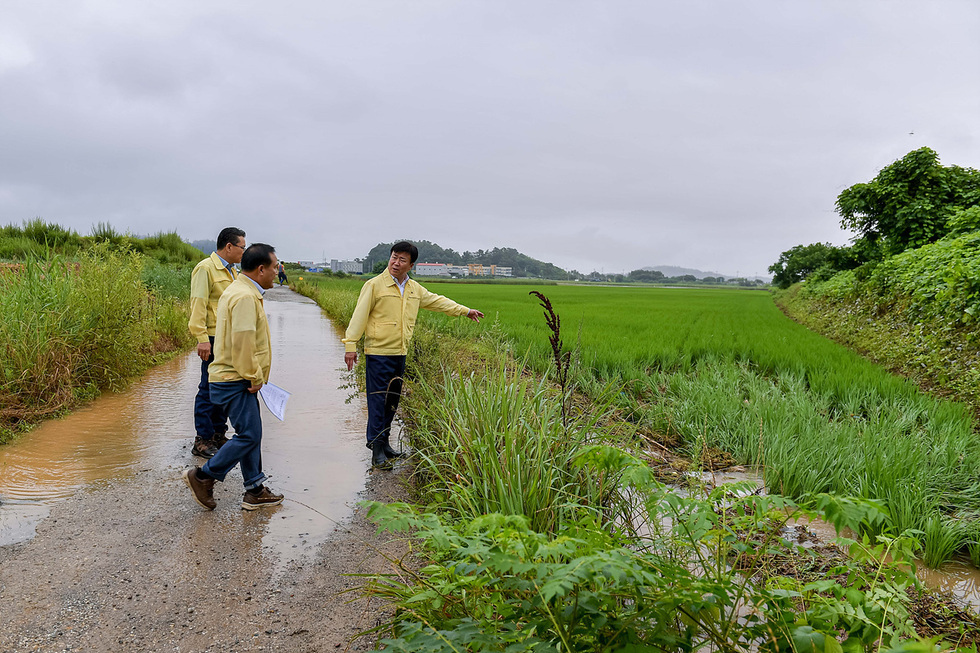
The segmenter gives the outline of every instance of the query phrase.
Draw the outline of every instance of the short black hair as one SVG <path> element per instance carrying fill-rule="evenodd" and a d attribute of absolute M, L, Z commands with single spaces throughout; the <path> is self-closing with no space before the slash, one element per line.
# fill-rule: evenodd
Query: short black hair
<path fill-rule="evenodd" d="M 241 261 L 241 270 L 248 272 L 255 270 L 262 265 L 271 266 L 272 262 L 271 254 L 275 252 L 275 248 L 271 245 L 260 243 L 254 243 L 245 249 Z"/>
<path fill-rule="evenodd" d="M 216 243 L 216 250 L 219 251 L 229 244 L 237 245 L 238 238 L 245 238 L 246 234 L 243 230 L 236 227 L 226 227 L 219 232 Z"/>
<path fill-rule="evenodd" d="M 417 247 L 408 241 L 401 241 L 394 244 L 391 248 L 390 252 L 393 253 L 398 252 L 410 254 L 410 260 L 413 265 L 417 261 L 419 254 Z"/>

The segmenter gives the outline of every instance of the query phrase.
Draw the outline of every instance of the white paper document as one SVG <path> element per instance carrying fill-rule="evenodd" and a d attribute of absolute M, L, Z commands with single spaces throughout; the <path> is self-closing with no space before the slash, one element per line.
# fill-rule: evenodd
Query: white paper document
<path fill-rule="evenodd" d="M 284 416 L 286 404 L 291 394 L 283 389 L 270 383 L 266 383 L 259 389 L 259 393 L 269 411 L 280 421 L 284 421 Z"/>

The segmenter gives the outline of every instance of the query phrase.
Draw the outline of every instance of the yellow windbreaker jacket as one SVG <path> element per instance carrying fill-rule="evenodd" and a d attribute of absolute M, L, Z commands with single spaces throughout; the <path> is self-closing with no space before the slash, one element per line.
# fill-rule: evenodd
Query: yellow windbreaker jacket
<path fill-rule="evenodd" d="M 365 283 L 361 290 L 355 309 L 343 340 L 346 352 L 356 352 L 357 344 L 363 334 L 365 338 L 364 353 L 371 355 L 406 355 L 420 308 L 441 312 L 455 316 L 467 315 L 470 309 L 438 294 L 431 293 L 414 280 L 408 279 L 403 296 L 388 269 Z"/>
<path fill-rule="evenodd" d="M 251 279 L 240 274 L 221 296 L 218 304 L 214 351 L 214 360 L 208 367 L 209 383 L 248 380 L 254 385 L 264 384 L 269 378 L 272 357 L 270 334 L 261 293 Z"/>
<path fill-rule="evenodd" d="M 196 339 L 198 343 L 208 343 L 209 337 L 215 335 L 217 305 L 220 297 L 225 290 L 234 280 L 237 274 L 234 275 L 225 268 L 220 257 L 213 251 L 210 256 L 196 265 L 192 273 L 190 295 L 190 315 L 188 325 L 189 331 Z"/>

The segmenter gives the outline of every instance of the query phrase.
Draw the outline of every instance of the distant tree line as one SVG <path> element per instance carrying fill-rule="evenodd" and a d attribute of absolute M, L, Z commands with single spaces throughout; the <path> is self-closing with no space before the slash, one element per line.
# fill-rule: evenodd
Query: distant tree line
<path fill-rule="evenodd" d="M 873 180 L 848 187 L 837 197 L 836 208 L 843 228 L 855 233 L 850 246 L 839 247 L 826 243 L 798 245 L 784 252 L 768 270 L 774 274 L 773 283 L 782 288 L 803 280 L 825 280 L 839 271 L 855 269 L 859 278 L 865 278 L 876 265 L 887 257 L 937 241 L 947 235 L 980 228 L 980 171 L 970 168 L 940 165 L 938 154 L 927 146 L 913 151 L 882 169 Z"/>
<path fill-rule="evenodd" d="M 510 267 L 514 276 L 564 280 L 573 278 L 571 274 L 555 265 L 532 258 L 512 248 L 494 248 L 490 250 L 465 251 L 460 253 L 450 248 L 444 248 L 435 243 L 425 240 L 410 240 L 419 250 L 419 262 L 442 263 L 456 265 L 472 263 Z M 374 270 L 379 263 L 386 264 L 389 258 L 392 243 L 380 243 L 370 250 L 365 258 L 367 269 Z"/>

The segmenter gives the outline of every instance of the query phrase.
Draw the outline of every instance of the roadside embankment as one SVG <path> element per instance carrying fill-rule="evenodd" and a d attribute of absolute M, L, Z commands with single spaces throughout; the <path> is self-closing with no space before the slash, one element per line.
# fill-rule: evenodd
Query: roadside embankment
<path fill-rule="evenodd" d="M 882 294 L 856 291 L 844 292 L 835 291 L 843 280 L 834 280 L 834 285 L 809 290 L 803 283 L 775 293 L 775 302 L 791 319 L 857 352 L 894 373 L 905 377 L 933 395 L 968 404 L 976 416 L 980 417 L 980 341 L 973 323 L 965 324 L 951 316 L 945 318 L 925 312 L 913 297 L 899 294 Z"/>

